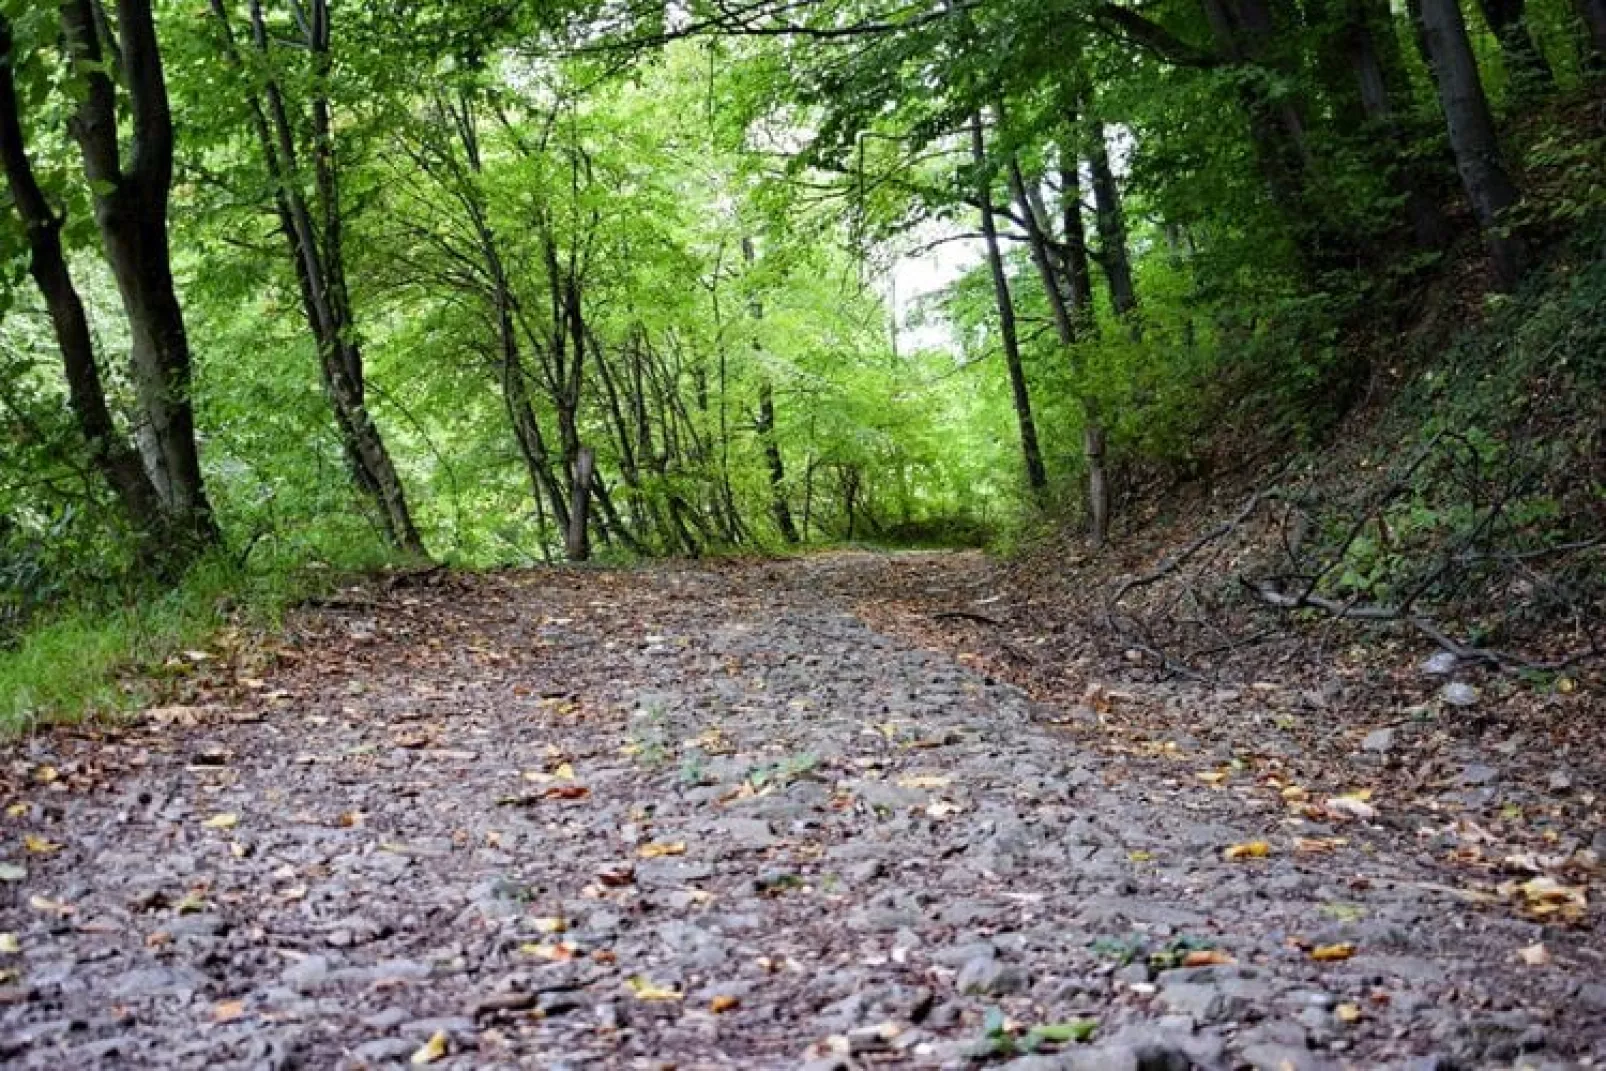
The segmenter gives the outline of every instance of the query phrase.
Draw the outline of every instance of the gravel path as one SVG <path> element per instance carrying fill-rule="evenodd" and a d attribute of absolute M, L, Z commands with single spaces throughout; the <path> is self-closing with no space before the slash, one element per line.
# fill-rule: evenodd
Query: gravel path
<path fill-rule="evenodd" d="M 1417 831 L 1390 826 L 1381 804 L 1310 797 L 1270 766 L 1241 770 L 1176 746 L 1134 756 L 1092 744 L 1101 714 L 1043 705 L 947 656 L 874 631 L 849 611 L 868 556 L 836 555 L 791 562 L 504 574 L 370 592 L 297 621 L 272 670 L 199 707 L 162 710 L 123 732 L 44 734 L 10 748 L 0 900 L 0 1061 L 15 1067 L 328 1068 L 432 1063 L 444 1067 L 633 1068 L 942 1067 L 1085 1068 L 1606 1066 L 1606 982 L 1600 928 L 1567 884 L 1493 896 L 1431 880 Z"/>

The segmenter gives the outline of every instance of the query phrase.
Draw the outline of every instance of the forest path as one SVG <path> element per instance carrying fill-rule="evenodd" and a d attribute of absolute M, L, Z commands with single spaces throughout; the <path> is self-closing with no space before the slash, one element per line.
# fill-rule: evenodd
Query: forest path
<path fill-rule="evenodd" d="M 166 710 L 109 739 L 45 733 L 13 753 L 0 924 L 21 949 L 0 959 L 14 973 L 0 995 L 0 1061 L 20 1067 L 354 1067 L 427 1062 L 450 1067 L 629 1068 L 964 1066 L 1046 1032 L 1019 1068 L 1377 1067 L 1453 1052 L 1464 1066 L 1606 1058 L 1598 935 L 1541 924 L 1424 879 L 1414 832 L 1338 813 L 1290 831 L 1279 792 L 1227 790 L 1206 755 L 1121 753 L 1096 745 L 1097 715 L 1045 706 L 947 656 L 870 629 L 851 607 L 886 576 L 886 557 L 838 553 L 799 560 L 453 576 L 368 593 L 301 618 L 274 671 L 213 708 Z M 902 584 L 928 577 L 936 598 L 963 555 L 899 556 Z M 1268 858 L 1224 858 L 1225 848 L 1268 840 Z M 1544 938 L 1551 963 L 1530 967 L 1516 953 Z M 1062 1041 L 1082 1019 L 1099 1023 L 1092 1044 Z"/>

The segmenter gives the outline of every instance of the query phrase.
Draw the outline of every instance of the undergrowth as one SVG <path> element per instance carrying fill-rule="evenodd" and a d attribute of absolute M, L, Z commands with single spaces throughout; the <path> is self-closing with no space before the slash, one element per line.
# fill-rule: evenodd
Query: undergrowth
<path fill-rule="evenodd" d="M 177 586 L 163 591 L 150 583 L 112 586 L 57 606 L 0 653 L 0 737 L 14 736 L 46 723 L 69 723 L 124 712 L 160 699 L 173 677 L 169 667 L 191 648 L 204 648 L 225 626 L 248 631 L 278 629 L 286 609 L 329 589 L 354 572 L 376 569 L 385 563 L 378 551 L 355 550 L 346 561 L 306 563 L 290 557 L 259 557 L 246 564 L 221 551 L 196 563 Z"/>

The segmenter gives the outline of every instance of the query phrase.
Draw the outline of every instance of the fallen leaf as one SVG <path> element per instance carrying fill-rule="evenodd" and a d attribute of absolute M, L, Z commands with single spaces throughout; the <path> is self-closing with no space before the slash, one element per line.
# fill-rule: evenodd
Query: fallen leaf
<path fill-rule="evenodd" d="M 668 856 L 675 856 L 684 855 L 686 851 L 686 846 L 684 842 L 653 842 L 642 846 L 638 851 L 638 856 L 644 859 L 650 859 Z"/>
<path fill-rule="evenodd" d="M 944 800 L 937 800 L 928 805 L 925 809 L 925 814 L 934 819 L 942 819 L 961 812 L 963 808 L 957 804 Z"/>
<path fill-rule="evenodd" d="M 1152 861 L 1154 857 L 1150 852 L 1142 850 L 1135 850 L 1128 853 L 1129 861 L 1141 863 Z"/>
<path fill-rule="evenodd" d="M 1223 851 L 1223 859 L 1232 860 L 1250 858 L 1263 858 L 1269 855 L 1271 850 L 1269 843 L 1261 840 L 1231 845 Z"/>
<path fill-rule="evenodd" d="M 1195 774 L 1196 779 L 1211 786 L 1219 786 L 1225 784 L 1230 778 L 1230 772 L 1224 771 L 1202 771 Z"/>
<path fill-rule="evenodd" d="M 239 823 L 239 815 L 232 813 L 220 813 L 206 820 L 202 823 L 204 827 L 214 829 L 225 830 L 234 828 Z"/>
<path fill-rule="evenodd" d="M 552 775 L 556 780 L 573 781 L 577 778 L 572 764 L 568 762 L 562 762 L 552 771 Z"/>
<path fill-rule="evenodd" d="M 1527 965 L 1536 967 L 1549 965 L 1553 959 L 1545 946 L 1542 942 L 1520 948 L 1517 952 L 1518 957 Z"/>
<path fill-rule="evenodd" d="M 26 800 L 9 805 L 6 809 L 7 815 L 14 818 L 19 818 L 28 815 L 31 806 Z"/>
<path fill-rule="evenodd" d="M 721 994 L 714 996 L 710 1002 L 710 1011 L 716 1014 L 727 1012 L 735 1009 L 740 1006 L 740 998 L 732 995 Z"/>
<path fill-rule="evenodd" d="M 21 952 L 20 943 L 15 933 L 6 932 L 0 934 L 0 954 L 15 954 Z"/>
<path fill-rule="evenodd" d="M 245 1001 L 237 999 L 221 1002 L 214 1005 L 212 1011 L 212 1020 L 217 1023 L 224 1023 L 233 1021 L 242 1017 L 245 1013 Z"/>
<path fill-rule="evenodd" d="M 897 783 L 900 787 L 911 789 L 937 789 L 949 786 L 952 780 L 949 776 L 921 775 L 919 776 L 910 776 L 899 779 Z"/>
<path fill-rule="evenodd" d="M 414 1065 L 424 1065 L 436 1062 L 445 1056 L 447 1052 L 448 1039 L 445 1031 L 437 1031 L 410 1056 L 410 1063 Z"/>
<path fill-rule="evenodd" d="M 1355 955 L 1356 947 L 1352 941 L 1332 944 L 1317 946 L 1310 951 L 1310 957 L 1319 962 L 1330 962 L 1346 960 Z"/>
<path fill-rule="evenodd" d="M 1353 1003 L 1340 1003 L 1334 1009 L 1335 1016 L 1341 1023 L 1352 1024 L 1360 1020 L 1362 1013 L 1360 1007 Z"/>
<path fill-rule="evenodd" d="M 25 880 L 29 874 L 25 866 L 7 862 L 0 864 L 0 882 L 14 883 Z"/>
<path fill-rule="evenodd" d="M 34 835 L 26 835 L 23 840 L 27 851 L 37 854 L 51 854 L 61 850 L 62 845 Z"/>
<path fill-rule="evenodd" d="M 32 777 L 35 782 L 42 784 L 49 784 L 55 782 L 60 775 L 54 766 L 45 763 L 35 768 L 32 773 Z"/>
<path fill-rule="evenodd" d="M 39 895 L 32 895 L 29 900 L 30 906 L 39 911 L 60 915 L 72 914 L 76 910 L 71 905 Z"/>
<path fill-rule="evenodd" d="M 566 932 L 568 927 L 567 920 L 561 917 L 551 916 L 549 917 L 538 917 L 531 920 L 533 926 L 537 932 L 545 934 L 556 934 Z"/>
<path fill-rule="evenodd" d="M 1230 965 L 1235 963 L 1234 957 L 1221 950 L 1215 949 L 1199 949 L 1187 952 L 1182 958 L 1182 967 L 1196 967 L 1216 965 Z"/>
<path fill-rule="evenodd" d="M 1498 887 L 1499 894 L 1509 899 L 1520 899 L 1525 911 L 1535 918 L 1577 922 L 1582 920 L 1587 912 L 1587 895 L 1584 888 L 1564 885 L 1547 876 L 1539 876 L 1522 883 L 1506 882 Z"/>
<path fill-rule="evenodd" d="M 1294 842 L 1295 850 L 1302 853 L 1315 854 L 1320 854 L 1332 852 L 1348 843 L 1347 838 L 1315 838 L 1295 837 Z"/>
<path fill-rule="evenodd" d="M 682 999 L 683 994 L 675 989 L 658 986 L 645 976 L 637 975 L 628 979 L 626 984 L 636 998 L 645 1001 L 672 1001 Z"/>
<path fill-rule="evenodd" d="M 551 787 L 542 793 L 542 798 L 556 800 L 574 800 L 586 798 L 590 794 L 589 789 L 584 786 L 571 784 Z"/>
<path fill-rule="evenodd" d="M 608 887 L 620 887 L 632 884 L 634 880 L 634 869 L 626 863 L 606 868 L 598 872 L 597 879 L 601 885 Z"/>
<path fill-rule="evenodd" d="M 557 942 L 553 943 L 527 943 L 520 946 L 521 954 L 554 962 L 563 962 L 573 959 L 577 951 L 576 946 L 569 942 Z"/>
<path fill-rule="evenodd" d="M 1331 816 L 1341 818 L 1353 818 L 1359 820 L 1368 820 L 1377 817 L 1377 810 L 1359 794 L 1352 794 L 1328 799 L 1324 805 Z"/>
<path fill-rule="evenodd" d="M 1281 789 L 1281 797 L 1286 801 L 1297 804 L 1302 803 L 1308 799 L 1308 792 L 1305 788 L 1295 785 L 1291 785 Z"/>

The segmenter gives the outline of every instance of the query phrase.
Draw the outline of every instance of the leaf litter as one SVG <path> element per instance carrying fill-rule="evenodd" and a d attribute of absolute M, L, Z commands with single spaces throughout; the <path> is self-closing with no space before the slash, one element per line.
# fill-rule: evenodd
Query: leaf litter
<path fill-rule="evenodd" d="M 0 986 L 0 1024 L 17 1066 L 132 1066 L 205 1068 L 279 1052 L 301 1067 L 383 1062 L 509 1064 L 566 1053 L 587 1064 L 784 1067 L 814 1057 L 913 1067 L 1138 1043 L 1239 1055 L 1265 1040 L 1229 1020 L 1307 1023 L 1300 1051 L 1373 1067 L 1436 1055 L 1477 1066 L 1523 1035 L 1562 1061 L 1595 1052 L 1587 1010 L 1600 878 L 1587 835 L 1603 789 L 1577 770 L 1563 799 L 1466 785 L 1439 745 L 1380 763 L 1298 730 L 1312 715 L 1268 671 L 1232 698 L 1143 681 L 1087 689 L 1095 663 L 1062 695 L 1017 687 L 981 635 L 956 660 L 922 606 L 988 574 L 973 556 L 837 554 L 799 560 L 455 577 L 365 597 L 361 640 L 338 608 L 300 614 L 282 641 L 211 658 L 207 688 L 182 697 L 183 715 L 44 733 L 8 769 L 0 952 L 17 975 Z M 40 1028 L 65 1015 L 85 1025 L 59 1039 Z M 1164 1032 L 1184 1007 L 1195 1028 L 1184 1040 Z M 1319 992 L 1327 1027 L 1298 1015 Z"/>

